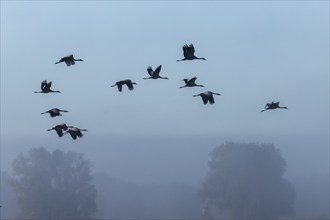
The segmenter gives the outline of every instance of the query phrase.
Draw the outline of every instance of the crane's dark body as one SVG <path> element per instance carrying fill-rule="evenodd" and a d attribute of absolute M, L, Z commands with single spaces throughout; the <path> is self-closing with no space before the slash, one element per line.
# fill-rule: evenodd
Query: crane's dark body
<path fill-rule="evenodd" d="M 207 104 L 209 102 L 210 104 L 214 104 L 215 102 L 214 103 L 214 99 L 213 95 L 220 95 L 222 94 L 211 92 L 212 91 L 209 91 L 195 95 L 194 96 L 194 97 L 199 96 L 201 96 L 202 99 L 204 104 Z"/>
<path fill-rule="evenodd" d="M 133 90 L 134 89 L 133 84 L 137 84 L 136 83 L 131 81 L 132 80 L 126 79 L 128 80 L 122 80 L 117 82 L 113 85 L 111 87 L 117 86 L 119 92 L 122 92 L 122 86 L 125 85 L 127 86 L 129 90 Z"/>
<path fill-rule="evenodd" d="M 200 87 L 205 87 L 202 85 L 197 85 L 195 82 L 197 78 L 198 77 L 194 77 L 188 80 L 189 79 L 183 79 L 183 81 L 184 81 L 186 85 L 185 86 L 181 86 L 180 88 L 189 87 L 197 87 L 195 86 Z"/>
<path fill-rule="evenodd" d="M 279 106 L 279 103 L 281 102 L 270 102 L 272 103 L 268 103 L 265 105 L 265 109 L 260 111 L 263 112 L 269 110 L 273 110 L 278 108 L 283 109 L 288 109 L 287 107 L 283 107 Z"/>
<path fill-rule="evenodd" d="M 41 82 L 41 91 L 36 91 L 33 93 L 60 93 L 60 91 L 55 91 L 51 90 L 52 81 L 47 82 L 47 80 L 45 80 Z"/>
<path fill-rule="evenodd" d="M 61 112 L 69 112 L 66 110 L 61 110 L 57 108 L 53 108 L 49 110 L 45 112 L 44 112 L 40 114 L 44 114 L 49 113 L 51 117 L 62 116 Z"/>
<path fill-rule="evenodd" d="M 60 63 L 65 62 L 67 66 L 75 65 L 75 61 L 84 61 L 81 59 L 75 59 L 73 56 L 73 54 L 70 54 L 70 55 L 63 57 L 57 62 L 55 62 L 55 64 L 59 64 Z"/>
<path fill-rule="evenodd" d="M 206 60 L 206 58 L 201 58 L 197 57 L 194 55 L 195 51 L 195 49 L 193 45 L 194 44 L 190 44 L 189 46 L 186 44 L 182 47 L 183 51 L 184 58 L 180 60 L 177 60 L 177 62 L 182 61 L 188 60 L 192 60 L 197 59 Z"/>

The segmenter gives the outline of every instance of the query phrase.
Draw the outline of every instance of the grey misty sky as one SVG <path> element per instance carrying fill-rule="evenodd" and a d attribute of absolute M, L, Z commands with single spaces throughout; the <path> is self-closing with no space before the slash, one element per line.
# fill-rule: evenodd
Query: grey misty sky
<path fill-rule="evenodd" d="M 208 135 L 227 134 L 231 135 L 282 134 L 304 135 L 309 134 L 328 135 L 329 129 L 329 2 L 325 1 L 178 1 L 137 1 L 97 1 L 35 1 L 1 1 L 1 139 L 35 137 L 44 136 L 55 142 L 59 140 L 54 133 L 45 130 L 61 122 L 90 130 L 85 137 L 91 139 L 97 135 L 156 135 Z M 181 45 L 193 43 L 196 50 L 195 56 L 206 57 L 208 61 L 175 62 L 183 57 Z M 109 86 L 122 79 L 130 79 L 138 84 L 132 92 L 124 88 L 122 93 Z M 215 97 L 215 105 L 203 105 L 200 96 L 194 99 L 193 95 L 208 90 L 221 94 Z M 61 90 L 61 94 L 33 94 L 40 89 L 40 82 L 46 79 L 53 81 L 53 90 Z M 149 66 L 156 67 L 162 65 L 161 75 L 170 80 L 142 80 L 149 75 L 145 69 Z M 69 67 L 64 64 L 54 65 L 60 58 L 71 53 L 85 61 Z M 290 109 L 260 113 L 266 103 L 272 101 L 279 101 Z M 39 113 L 54 107 L 70 110 L 61 117 L 53 118 Z M 178 88 L 183 85 L 182 79 L 197 76 L 197 82 L 206 88 Z"/>

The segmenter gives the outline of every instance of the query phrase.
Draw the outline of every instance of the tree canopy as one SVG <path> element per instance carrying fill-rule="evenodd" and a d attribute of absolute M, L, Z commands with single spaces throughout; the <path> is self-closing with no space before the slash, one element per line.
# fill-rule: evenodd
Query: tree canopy
<path fill-rule="evenodd" d="M 260 145 L 253 143 L 226 143 L 214 149 L 210 155 L 209 168 L 208 173 L 199 191 L 199 194 L 203 201 L 218 209 L 220 217 L 239 218 L 265 218 L 291 217 L 294 215 L 293 208 L 295 193 L 293 185 L 287 180 L 283 176 L 285 172 L 286 162 L 281 155 L 280 151 L 270 144 L 264 144 Z"/>
<path fill-rule="evenodd" d="M 95 202 L 96 196 L 96 191 L 94 187 L 91 183 L 92 177 L 90 174 L 91 165 L 89 161 L 84 159 L 82 154 L 71 152 L 64 152 L 60 150 L 56 150 L 52 152 L 47 151 L 44 147 L 30 149 L 28 156 L 21 154 L 13 163 L 14 175 L 12 179 L 11 184 L 18 195 L 18 201 L 20 209 L 20 217 L 35 219 L 56 218 L 76 219 L 91 218 L 96 211 L 96 206 Z"/>

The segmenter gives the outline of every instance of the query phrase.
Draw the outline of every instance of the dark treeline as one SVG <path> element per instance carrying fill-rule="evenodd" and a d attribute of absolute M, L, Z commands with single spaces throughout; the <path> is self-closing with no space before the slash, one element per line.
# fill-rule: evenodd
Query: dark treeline
<path fill-rule="evenodd" d="M 190 183 L 178 182 L 174 180 L 170 183 L 158 184 L 154 183 L 144 184 L 139 184 L 112 177 L 110 173 L 92 172 L 92 164 L 83 154 L 58 150 L 51 152 L 42 147 L 31 149 L 27 155 L 20 154 L 13 162 L 13 175 L 1 170 L 1 218 L 47 218 L 52 219 L 77 218 L 81 219 L 122 218 L 206 218 L 233 218 L 248 219 L 309 217 L 320 218 L 328 218 L 328 213 L 318 206 L 314 207 L 301 199 L 323 200 L 317 197 L 319 192 L 324 192 L 325 182 L 319 184 L 320 188 L 306 194 L 308 183 L 312 180 L 302 179 L 300 185 L 296 186 L 285 177 L 286 167 L 286 162 L 278 148 L 271 144 L 235 143 L 230 142 L 214 148 L 210 155 L 208 163 L 208 170 L 205 174 L 204 181 L 197 187 Z M 323 199 L 326 205 L 330 202 Z M 308 209 L 313 210 L 308 213 Z"/>

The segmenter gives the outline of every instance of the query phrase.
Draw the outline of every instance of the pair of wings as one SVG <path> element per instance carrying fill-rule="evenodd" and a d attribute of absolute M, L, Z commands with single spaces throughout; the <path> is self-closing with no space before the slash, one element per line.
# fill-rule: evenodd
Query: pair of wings
<path fill-rule="evenodd" d="M 214 102 L 215 104 L 214 99 L 212 94 L 206 94 L 202 93 L 201 96 L 204 104 L 207 104 L 208 100 L 210 104 L 214 104 Z"/>
<path fill-rule="evenodd" d="M 47 80 L 45 80 L 41 82 L 41 89 L 42 91 L 47 90 L 51 88 L 52 82 L 51 81 L 47 83 Z"/>
<path fill-rule="evenodd" d="M 125 83 L 126 84 L 129 90 L 133 90 L 134 88 L 133 89 L 133 85 L 131 81 L 132 80 L 121 80 L 123 81 L 119 81 L 115 84 L 117 85 L 119 91 L 121 92 L 122 91 L 122 87 Z"/>
<path fill-rule="evenodd" d="M 183 48 L 183 53 L 184 57 L 190 57 L 194 56 L 195 50 L 193 44 L 190 44 L 189 47 L 186 43 L 182 48 Z"/>
<path fill-rule="evenodd" d="M 191 84 L 195 84 L 195 82 L 197 78 L 198 77 L 194 77 L 192 78 L 186 81 L 188 82 L 186 83 L 187 85 Z"/>
<path fill-rule="evenodd" d="M 159 65 L 155 70 L 154 72 L 152 68 L 150 65 L 147 69 L 148 73 L 151 77 L 155 77 L 159 76 L 159 74 L 161 70 L 161 65 Z"/>

